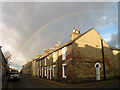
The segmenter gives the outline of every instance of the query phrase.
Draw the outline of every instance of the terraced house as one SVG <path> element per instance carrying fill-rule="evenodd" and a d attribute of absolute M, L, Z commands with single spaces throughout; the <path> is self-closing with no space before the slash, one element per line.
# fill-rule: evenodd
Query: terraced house
<path fill-rule="evenodd" d="M 108 79 L 115 78 L 119 76 L 117 73 L 118 73 L 118 66 L 116 61 L 118 61 L 119 60 L 115 58 L 115 56 L 112 51 L 111 48 L 102 38 L 95 30 L 94 28 L 93 28 L 82 34 L 79 32 L 81 31 L 74 28 L 73 27 L 73 31 L 71 34 L 71 40 L 63 45 L 61 46 L 59 41 L 59 44 L 55 44 L 55 48 L 45 49 L 44 51 L 44 55 L 42 55 L 38 58 L 35 59 L 36 62 L 35 71 L 36 76 L 43 78 L 61 81 L 72 83 L 77 83 L 85 81 L 89 81 L 96 80 L 96 67 L 94 67 L 96 63 L 100 63 L 98 64 L 102 67 L 99 68 L 99 76 L 100 74 L 99 80 L 103 80 L 104 76 L 103 61 L 103 57 L 104 54 L 105 65 L 105 71 L 106 79 Z M 103 48 L 102 47 L 103 44 Z M 103 50 L 104 47 L 104 51 Z M 101 42 L 102 41 L 104 42 Z"/>

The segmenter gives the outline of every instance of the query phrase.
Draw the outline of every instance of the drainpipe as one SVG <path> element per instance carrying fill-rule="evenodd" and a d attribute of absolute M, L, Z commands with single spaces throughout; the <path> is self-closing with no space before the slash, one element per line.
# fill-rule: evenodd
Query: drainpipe
<path fill-rule="evenodd" d="M 106 80 L 106 77 L 105 66 L 104 53 L 103 40 L 101 39 L 102 51 L 103 64 L 103 70 L 104 80 Z"/>

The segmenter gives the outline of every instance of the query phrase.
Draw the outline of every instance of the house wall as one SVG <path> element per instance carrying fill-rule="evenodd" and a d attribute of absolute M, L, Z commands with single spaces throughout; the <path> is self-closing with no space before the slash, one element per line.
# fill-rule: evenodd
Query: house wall
<path fill-rule="evenodd" d="M 81 80 L 81 81 L 84 80 L 95 80 L 96 78 L 96 70 L 94 66 L 96 62 L 99 62 L 100 63 L 102 67 L 100 69 L 100 76 L 102 80 L 103 78 L 103 71 L 102 56 L 101 39 L 102 39 L 97 32 L 94 29 L 88 32 L 77 40 L 72 44 L 73 53 L 72 54 L 74 61 L 74 76 L 76 80 L 76 82 Z M 116 76 L 116 69 L 114 60 L 115 58 L 113 54 L 110 49 L 110 48 L 107 43 L 103 40 L 104 50 L 105 63 L 106 69 L 106 73 L 107 79 L 112 78 Z"/>
<path fill-rule="evenodd" d="M 120 58 L 119 60 L 120 56 L 119 58 L 120 52 L 119 50 L 112 50 L 113 54 L 115 55 L 115 59 L 117 70 L 117 76 L 120 77 L 120 67 L 119 62 L 120 64 Z"/>
<path fill-rule="evenodd" d="M 29 74 L 30 75 L 32 75 L 32 62 L 30 62 Z"/>
<path fill-rule="evenodd" d="M 56 57 L 57 59 L 55 63 L 56 67 L 56 72 L 55 70 L 56 74 L 55 77 L 53 79 L 60 81 L 67 82 L 72 82 L 72 74 L 73 76 L 72 72 L 73 74 L 72 69 L 72 55 L 71 57 L 72 50 L 71 52 L 72 49 L 71 44 L 70 46 L 66 46 L 66 59 L 64 60 L 62 60 L 62 49 L 61 49 L 57 51 L 56 52 Z M 63 73 L 62 64 L 66 64 L 66 74 L 67 78 L 63 78 Z"/>
<path fill-rule="evenodd" d="M 37 61 L 33 60 L 32 63 L 32 76 L 36 76 L 36 71 L 35 62 Z"/>
<path fill-rule="evenodd" d="M 102 54 L 102 50 L 101 39 L 102 39 L 97 32 L 93 29 L 92 29 L 82 36 L 82 33 L 80 38 L 79 38 L 74 42 L 71 45 L 67 46 L 66 47 L 66 59 L 64 60 L 62 60 L 62 49 L 59 50 L 55 52 L 55 62 L 53 62 L 53 53 L 46 57 L 46 63 L 47 65 L 45 67 L 45 59 L 44 57 L 41 61 L 41 67 L 40 67 L 39 68 L 40 62 L 39 60 L 38 64 L 39 70 L 41 69 L 41 75 L 42 73 L 42 67 L 43 69 L 43 78 L 58 80 L 58 81 L 62 81 L 70 83 L 77 83 L 81 82 L 88 81 L 96 80 L 96 70 L 95 65 L 98 61 L 101 65 L 100 72 L 100 79 L 103 80 L 103 65 Z M 106 78 L 108 79 L 115 78 L 118 74 L 118 69 L 116 64 L 118 63 L 115 58 L 115 57 L 108 44 L 103 40 L 104 52 L 104 57 L 106 70 Z M 66 78 L 63 78 L 63 75 L 62 64 L 66 64 Z M 36 72 L 35 64 L 36 63 L 32 62 L 32 75 L 35 76 L 35 70 Z M 45 49 L 43 57 L 48 54 L 49 54 L 50 51 L 47 49 Z M 53 78 L 53 65 L 57 66 L 56 67 L 55 71 L 55 75 Z M 45 68 L 49 67 L 49 68 L 46 74 L 48 75 L 45 78 Z M 60 47 L 60 43 L 59 45 L 55 45 L 55 49 L 59 48 Z M 52 66 L 51 74 L 51 79 L 50 77 L 50 66 Z M 75 36 L 76 37 L 74 32 L 74 37 L 72 37 L 72 40 Z M 79 35 L 77 34 L 76 34 L 77 36 Z M 80 36 L 80 33 L 79 34 Z"/>

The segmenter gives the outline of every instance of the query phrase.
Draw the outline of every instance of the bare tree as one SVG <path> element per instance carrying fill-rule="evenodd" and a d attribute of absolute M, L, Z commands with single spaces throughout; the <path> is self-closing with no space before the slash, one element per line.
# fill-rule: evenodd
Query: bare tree
<path fill-rule="evenodd" d="M 7 52 L 4 52 L 4 56 L 7 62 L 9 62 L 9 60 L 10 60 L 12 55 L 11 54 L 9 51 L 5 51 Z"/>

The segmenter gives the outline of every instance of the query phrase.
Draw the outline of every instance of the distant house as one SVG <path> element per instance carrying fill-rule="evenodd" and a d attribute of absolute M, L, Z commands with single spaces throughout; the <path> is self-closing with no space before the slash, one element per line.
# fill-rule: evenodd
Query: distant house
<path fill-rule="evenodd" d="M 117 75 L 120 79 L 120 49 L 119 49 L 115 47 L 110 47 L 112 51 L 115 56 L 116 68 L 118 72 L 117 71 Z"/>
<path fill-rule="evenodd" d="M 0 46 L 0 62 L 3 62 L 1 63 L 0 64 L 0 82 L 2 79 L 2 87 L 0 84 L 0 87 L 5 88 L 6 88 L 7 83 L 8 71 L 9 69 L 8 64 L 3 54 L 2 49 L 1 51 L 2 46 Z"/>
<path fill-rule="evenodd" d="M 71 40 L 63 45 L 61 46 L 59 41 L 59 44 L 55 44 L 55 48 L 53 49 L 45 49 L 44 51 L 44 55 L 43 55 L 39 58 L 35 59 L 36 62 L 39 62 L 36 67 L 38 69 L 36 73 L 38 74 L 39 72 L 39 75 L 36 75 L 42 78 L 51 79 L 68 82 L 71 83 L 78 83 L 83 81 L 96 80 L 96 68 L 93 66 L 98 62 L 99 62 L 101 66 L 100 71 L 100 80 L 103 80 L 103 64 L 101 39 L 103 40 L 104 52 L 104 57 L 105 63 L 106 69 L 105 67 L 106 77 L 108 79 L 115 78 L 117 75 L 118 69 L 117 71 L 116 66 L 115 57 L 110 47 L 102 38 L 93 28 L 82 34 L 79 32 L 81 31 L 74 28 L 73 27 L 73 31 L 71 34 Z M 38 67 L 39 65 L 39 69 Z"/>

